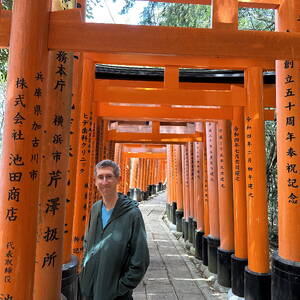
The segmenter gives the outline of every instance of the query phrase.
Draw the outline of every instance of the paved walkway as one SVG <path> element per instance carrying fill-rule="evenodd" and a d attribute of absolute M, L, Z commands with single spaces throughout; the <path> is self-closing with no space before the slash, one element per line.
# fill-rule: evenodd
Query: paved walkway
<path fill-rule="evenodd" d="M 203 277 L 204 268 L 199 261 L 188 255 L 184 248 L 184 244 L 175 238 L 174 234 L 170 230 L 163 218 L 165 211 L 166 197 L 165 192 L 150 200 L 140 203 L 140 208 L 143 214 L 146 226 L 150 253 L 150 264 L 146 274 L 140 285 L 136 288 L 133 296 L 135 300 L 164 300 L 182 299 L 187 300 L 210 300 L 214 299 L 223 300 L 227 299 L 226 293 L 218 292 L 212 288 L 213 278 L 208 278 Z"/>

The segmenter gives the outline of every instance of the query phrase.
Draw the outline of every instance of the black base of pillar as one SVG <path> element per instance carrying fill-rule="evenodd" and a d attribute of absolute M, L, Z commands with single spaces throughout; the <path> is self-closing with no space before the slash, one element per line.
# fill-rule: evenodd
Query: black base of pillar
<path fill-rule="evenodd" d="M 231 255 L 235 252 L 233 251 L 224 250 L 219 248 L 217 250 L 217 280 L 220 285 L 230 288 L 231 286 Z"/>
<path fill-rule="evenodd" d="M 62 278 L 61 293 L 68 299 L 77 299 L 78 288 L 77 275 L 77 271 L 78 261 L 77 257 L 72 255 L 71 261 L 69 263 L 65 264 L 62 265 Z"/>
<path fill-rule="evenodd" d="M 149 196 L 152 196 L 156 194 L 155 187 L 155 185 L 148 185 L 147 190 L 148 188 Z"/>
<path fill-rule="evenodd" d="M 170 205 L 167 201 L 166 206 L 166 211 L 167 219 L 170 220 Z"/>
<path fill-rule="evenodd" d="M 174 202 L 172 204 L 172 222 L 175 226 L 176 224 L 176 216 L 177 204 L 178 203 Z"/>
<path fill-rule="evenodd" d="M 209 271 L 215 274 L 217 274 L 217 250 L 220 245 L 220 240 L 219 238 L 215 238 L 209 235 L 208 238 L 208 267 Z"/>
<path fill-rule="evenodd" d="M 193 219 L 194 218 L 190 217 L 188 219 L 188 239 L 190 243 L 193 243 L 194 227 L 193 226 Z"/>
<path fill-rule="evenodd" d="M 276 252 L 272 259 L 273 263 L 272 268 L 272 300 L 277 300 L 281 299 L 288 300 L 299 300 L 300 296 L 300 263 L 287 260 L 282 258 Z"/>
<path fill-rule="evenodd" d="M 205 236 L 205 234 L 202 238 L 202 257 L 203 265 L 208 266 L 208 236 Z"/>
<path fill-rule="evenodd" d="M 193 245 L 195 249 L 196 243 L 196 237 L 197 225 L 197 221 L 195 220 L 193 220 L 193 236 L 192 234 L 193 241 Z"/>
<path fill-rule="evenodd" d="M 151 192 L 152 190 L 151 195 L 156 195 L 156 185 L 154 184 L 152 185 L 151 186 Z"/>
<path fill-rule="evenodd" d="M 176 231 L 178 232 L 182 232 L 183 230 L 182 223 L 183 213 L 184 215 L 183 211 L 176 210 Z"/>
<path fill-rule="evenodd" d="M 195 257 L 198 259 L 202 260 L 202 246 L 203 240 L 202 242 L 204 233 L 203 231 L 196 230 L 195 235 Z"/>
<path fill-rule="evenodd" d="M 144 201 L 148 200 L 149 196 L 149 191 L 147 190 L 148 191 L 144 191 L 143 194 L 143 199 Z"/>
<path fill-rule="evenodd" d="M 231 254 L 231 279 L 232 293 L 237 296 L 240 297 L 244 297 L 244 276 L 245 268 L 248 264 L 248 260 L 246 259 L 242 259 L 237 257 L 233 254 L 232 256 Z"/>
<path fill-rule="evenodd" d="M 163 189 L 163 183 L 161 182 L 158 183 L 159 189 L 158 187 L 159 191 L 160 193 Z"/>
<path fill-rule="evenodd" d="M 184 241 L 187 241 L 188 239 L 188 225 L 189 225 L 188 221 L 185 220 L 187 219 L 182 219 L 183 231 L 183 235 Z"/>
<path fill-rule="evenodd" d="M 244 294 L 245 300 L 271 300 L 271 274 L 269 273 L 257 273 L 250 270 L 246 266 L 244 276 L 244 281 L 245 284 L 244 289 Z M 282 300 L 287 300 L 283 298 Z"/>

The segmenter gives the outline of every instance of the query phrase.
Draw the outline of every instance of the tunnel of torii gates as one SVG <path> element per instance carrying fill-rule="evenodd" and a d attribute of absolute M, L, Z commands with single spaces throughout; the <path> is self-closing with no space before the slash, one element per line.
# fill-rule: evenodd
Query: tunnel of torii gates
<path fill-rule="evenodd" d="M 71 281 L 76 258 L 82 259 L 82 242 L 90 206 L 98 198 L 93 185 L 93 170 L 95 162 L 105 158 L 114 158 L 122 166 L 122 180 L 119 191 L 126 192 L 135 187 L 145 191 L 147 185 L 156 185 L 167 177 L 168 199 L 168 215 L 189 242 L 195 243 L 196 254 L 224 286 L 232 286 L 233 293 L 246 299 L 299 299 L 300 291 L 299 155 L 300 151 L 299 101 L 300 17 L 300 0 L 199 0 L 161 1 L 212 5 L 212 29 L 95 24 L 85 22 L 85 1 L 65 1 L 15 0 L 13 11 L 0 10 L 0 47 L 9 49 L 8 86 L 3 138 L 3 151 L 1 163 L 0 260 L 0 299 L 10 300 L 39 299 L 60 299 L 62 265 L 66 279 Z M 278 152 L 278 207 L 279 247 L 270 264 L 268 234 L 264 130 L 264 121 L 274 119 L 274 110 L 269 108 L 276 108 Z M 150 66 L 165 68 L 163 82 L 95 79 L 95 64 Z M 238 7 L 276 8 L 276 32 L 241 31 L 237 29 Z M 183 83 L 178 80 L 180 68 L 232 70 L 243 70 L 244 84 Z M 267 70 L 276 70 L 276 81 L 274 85 L 263 84 L 263 72 Z"/>

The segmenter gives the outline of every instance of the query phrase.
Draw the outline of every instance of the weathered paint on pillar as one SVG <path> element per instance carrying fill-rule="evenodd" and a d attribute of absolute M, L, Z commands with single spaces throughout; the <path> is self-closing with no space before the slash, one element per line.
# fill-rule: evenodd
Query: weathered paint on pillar
<path fill-rule="evenodd" d="M 0 298 L 13 300 L 20 299 L 32 299 L 34 278 L 37 217 L 39 171 L 40 139 L 42 131 L 41 115 L 45 98 L 47 79 L 47 63 L 48 55 L 47 42 L 50 5 L 49 1 L 42 1 L 31 0 L 25 1 L 15 0 L 13 8 L 10 43 L 10 49 L 8 73 L 8 83 L 7 100 L 5 106 L 5 112 L 3 136 L 3 148 L 1 164 L 0 196 L 1 206 L 0 222 L 1 234 L 1 265 Z"/>
<path fill-rule="evenodd" d="M 232 157 L 231 146 L 231 125 L 230 121 L 226 120 L 221 120 L 217 122 L 218 163 L 218 175 L 219 207 L 220 229 L 220 241 L 221 239 L 220 248 L 223 250 L 234 250 L 234 235 L 233 212 L 232 169 L 232 162 L 231 155 Z"/>
<path fill-rule="evenodd" d="M 262 69 L 257 67 L 252 67 L 247 69 L 245 78 L 245 82 L 247 89 L 247 106 L 245 114 L 245 129 L 246 171 L 247 209 L 248 239 L 248 268 L 257 273 L 269 273 L 269 251 L 268 228 L 267 208 L 266 185 L 265 158 L 264 114 L 263 109 L 263 86 Z"/>
<path fill-rule="evenodd" d="M 208 184 L 208 189 L 209 211 L 209 215 L 210 235 L 215 238 L 220 238 L 219 218 L 219 214 L 218 191 L 218 183 L 217 160 L 217 153 L 216 130 L 216 123 L 212 122 L 206 122 L 206 136 L 207 162 Z"/>
<path fill-rule="evenodd" d="M 247 214 L 246 191 L 245 155 L 244 110 L 242 107 L 234 107 L 233 113 L 232 128 L 232 159 L 233 181 L 233 188 L 234 210 L 234 242 L 235 256 L 242 259 L 246 259 L 248 255 L 247 244 Z"/>

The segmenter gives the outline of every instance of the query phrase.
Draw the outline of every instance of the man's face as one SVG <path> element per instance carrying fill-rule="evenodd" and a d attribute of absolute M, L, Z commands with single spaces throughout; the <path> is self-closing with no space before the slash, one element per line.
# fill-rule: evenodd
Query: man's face
<path fill-rule="evenodd" d="M 96 171 L 95 184 L 98 190 L 103 196 L 115 194 L 117 191 L 117 185 L 119 182 L 119 178 L 115 177 L 112 167 L 108 167 L 106 168 L 98 168 Z"/>

